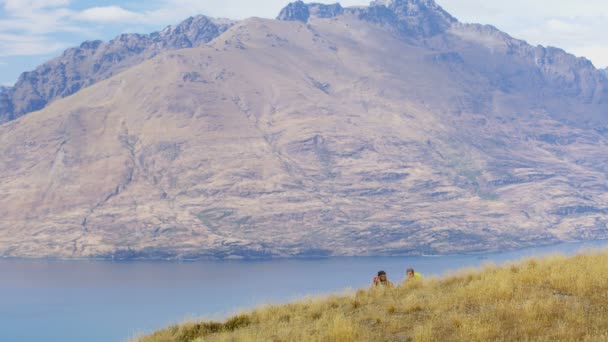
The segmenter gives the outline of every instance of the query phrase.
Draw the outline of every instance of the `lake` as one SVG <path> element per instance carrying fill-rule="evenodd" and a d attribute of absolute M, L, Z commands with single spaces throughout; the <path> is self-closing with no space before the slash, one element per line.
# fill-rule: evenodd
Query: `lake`
<path fill-rule="evenodd" d="M 576 252 L 608 247 L 608 240 L 580 243 L 569 243 L 502 253 L 430 257 L 353 257 L 318 259 L 300 259 L 249 261 L 204 261 L 182 262 L 74 260 L 42 260 L 0 259 L 0 341 L 87 341 L 91 342 L 125 341 L 139 333 L 148 332 L 191 318 L 221 319 L 236 311 L 266 303 L 280 303 L 310 295 L 326 294 L 352 288 L 368 287 L 375 273 L 382 268 L 394 282 L 402 280 L 408 266 L 425 275 L 440 275 L 463 268 L 479 266 L 487 262 L 502 263 L 527 257 L 557 253 L 572 254 Z"/>

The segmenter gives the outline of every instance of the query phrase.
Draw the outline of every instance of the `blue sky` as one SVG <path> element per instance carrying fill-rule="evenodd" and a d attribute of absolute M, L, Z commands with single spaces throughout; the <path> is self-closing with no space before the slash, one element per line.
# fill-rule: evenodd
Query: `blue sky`
<path fill-rule="evenodd" d="M 192 15 L 200 14 L 238 19 L 254 16 L 273 18 L 289 0 L 152 0 L 146 1 L 124 0 L 0 0 L 0 85 L 12 85 L 20 73 L 34 68 L 45 61 L 60 54 L 65 48 L 79 44 L 83 41 L 97 39 L 108 40 L 120 33 L 127 32 L 147 33 L 159 30 L 168 25 L 175 24 Z M 608 67 L 608 0 L 603 0 L 436 0 L 439 4 L 463 22 L 475 22 L 493 25 L 517 38 L 523 39 L 533 44 L 557 46 L 577 55 L 589 58 L 598 67 Z M 369 0 L 343 0 L 342 6 L 367 5 Z M 315 1 L 329 3 L 336 1 L 322 1 Z"/>

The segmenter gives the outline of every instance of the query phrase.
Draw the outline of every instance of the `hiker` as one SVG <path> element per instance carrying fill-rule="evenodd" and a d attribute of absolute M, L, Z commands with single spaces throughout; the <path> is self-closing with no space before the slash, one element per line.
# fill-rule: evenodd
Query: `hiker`
<path fill-rule="evenodd" d="M 408 280 L 411 279 L 422 278 L 422 275 L 414 270 L 413 268 L 408 268 L 406 272 L 406 275 Z"/>
<path fill-rule="evenodd" d="M 387 279 L 387 277 L 386 272 L 382 270 L 378 272 L 376 277 L 374 277 L 373 282 L 373 287 L 378 287 L 389 288 L 393 287 L 393 283 Z"/>

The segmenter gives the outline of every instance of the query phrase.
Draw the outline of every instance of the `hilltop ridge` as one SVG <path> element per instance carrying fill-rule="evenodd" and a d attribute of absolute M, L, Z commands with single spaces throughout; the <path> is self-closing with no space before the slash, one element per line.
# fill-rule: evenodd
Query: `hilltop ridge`
<path fill-rule="evenodd" d="M 351 295 L 336 295 L 320 299 L 309 299 L 283 305 L 268 306 L 246 311 L 223 322 L 191 322 L 169 327 L 136 340 L 140 342 L 239 341 L 333 341 L 337 342 L 374 341 L 482 341 L 498 340 L 519 341 L 600 341 L 605 339 L 608 328 L 608 299 L 605 294 L 608 289 L 608 269 L 604 266 L 608 260 L 608 253 L 575 256 L 569 258 L 557 256 L 540 260 L 532 259 L 499 267 L 488 265 L 482 270 L 461 272 L 447 277 L 407 281 L 390 290 L 362 289 Z"/>

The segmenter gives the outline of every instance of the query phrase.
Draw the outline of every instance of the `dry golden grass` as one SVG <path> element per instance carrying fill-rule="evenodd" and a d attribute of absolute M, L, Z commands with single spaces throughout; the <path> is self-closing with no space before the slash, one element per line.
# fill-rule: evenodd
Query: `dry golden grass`
<path fill-rule="evenodd" d="M 310 299 L 290 304 L 261 308 L 233 318 L 224 323 L 190 323 L 165 329 L 143 338 L 138 342 L 193 341 L 333 341 L 338 342 L 363 341 L 608 341 L 608 252 L 571 257 L 555 256 L 539 260 L 533 259 L 500 267 L 488 266 L 479 271 L 468 271 L 440 279 L 434 278 L 410 281 L 390 290 L 360 290 L 351 295 L 333 296 L 321 299 Z"/>

